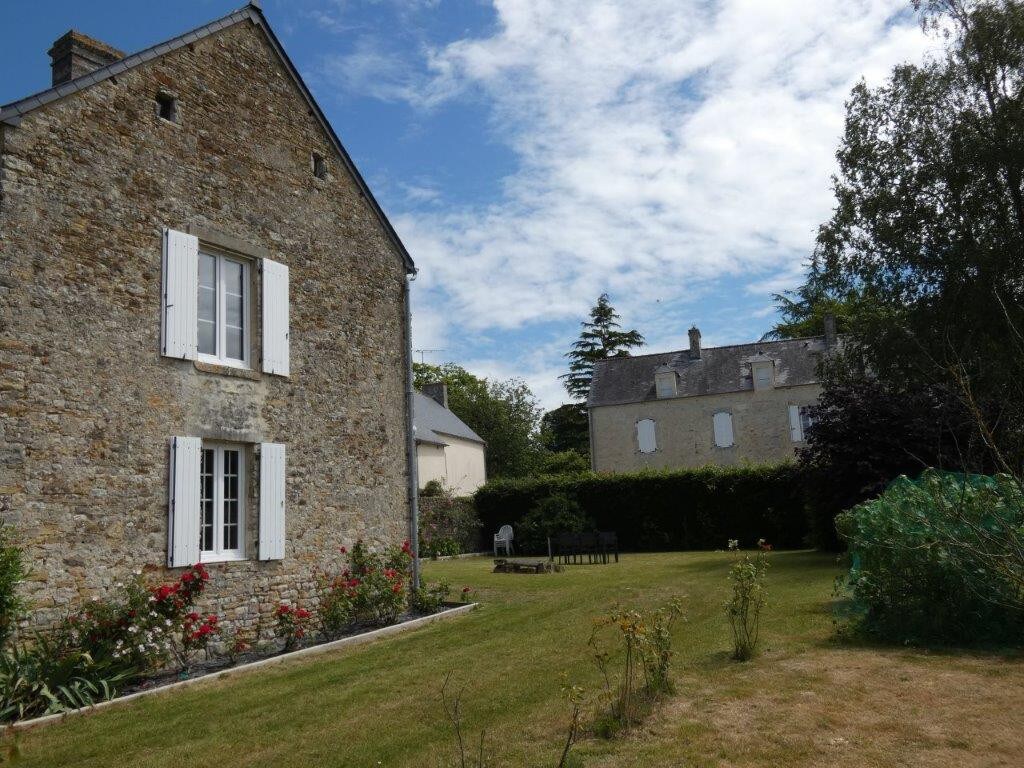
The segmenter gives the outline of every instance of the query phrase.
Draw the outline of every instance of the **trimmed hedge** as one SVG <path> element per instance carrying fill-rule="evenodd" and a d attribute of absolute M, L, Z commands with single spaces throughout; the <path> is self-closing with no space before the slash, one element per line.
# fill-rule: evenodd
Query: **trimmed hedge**
<path fill-rule="evenodd" d="M 802 472 L 796 464 L 731 468 L 711 468 L 626 474 L 588 474 L 577 476 L 552 476 L 515 480 L 495 480 L 478 489 L 473 499 L 486 536 L 492 535 L 503 523 L 516 527 L 528 513 L 552 495 L 561 495 L 576 502 L 598 530 L 617 531 L 621 549 L 640 551 L 725 548 L 729 539 L 739 539 L 741 546 L 753 546 L 761 537 L 777 547 L 798 547 L 806 544 L 808 531 Z"/>

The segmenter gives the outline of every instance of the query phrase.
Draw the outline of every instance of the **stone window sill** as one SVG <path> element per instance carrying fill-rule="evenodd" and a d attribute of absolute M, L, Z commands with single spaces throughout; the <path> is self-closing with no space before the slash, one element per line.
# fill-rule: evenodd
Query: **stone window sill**
<path fill-rule="evenodd" d="M 254 381 L 259 381 L 262 377 L 257 371 L 210 363 L 196 360 L 194 363 L 195 368 L 201 372 L 226 376 Z"/>

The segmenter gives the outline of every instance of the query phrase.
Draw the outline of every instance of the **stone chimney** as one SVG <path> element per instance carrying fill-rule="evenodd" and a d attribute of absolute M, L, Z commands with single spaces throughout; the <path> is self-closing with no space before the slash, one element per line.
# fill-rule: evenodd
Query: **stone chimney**
<path fill-rule="evenodd" d="M 49 52 L 52 62 L 52 85 L 57 86 L 124 58 L 124 53 L 74 30 L 71 30 L 55 41 Z"/>
<path fill-rule="evenodd" d="M 701 334 L 698 328 L 695 326 L 688 331 L 689 339 L 689 350 L 691 359 L 701 359 Z"/>
<path fill-rule="evenodd" d="M 438 402 L 444 408 L 448 409 L 448 398 L 447 385 L 443 382 L 427 383 L 422 386 L 422 393 Z"/>
<path fill-rule="evenodd" d="M 836 346 L 837 339 L 836 326 L 836 319 L 834 314 L 830 313 L 826 313 L 823 318 L 824 330 L 824 334 L 826 349 L 831 349 Z"/>

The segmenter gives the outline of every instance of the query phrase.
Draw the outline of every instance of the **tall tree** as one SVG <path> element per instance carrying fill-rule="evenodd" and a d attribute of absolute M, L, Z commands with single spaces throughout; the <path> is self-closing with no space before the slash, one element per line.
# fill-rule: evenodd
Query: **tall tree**
<path fill-rule="evenodd" d="M 1024 464 L 1020 424 L 1024 414 L 1015 373 L 1017 346 L 1007 343 L 1015 328 L 1024 328 L 1024 4 L 1017 0 L 916 0 L 925 29 L 932 30 L 941 47 L 922 64 L 897 66 L 888 81 L 875 89 L 859 83 L 848 100 L 845 133 L 838 153 L 839 173 L 834 182 L 837 203 L 831 218 L 820 230 L 806 288 L 807 295 L 839 301 L 852 293 L 862 298 L 848 330 L 851 346 L 880 381 L 896 386 L 943 387 L 953 391 L 967 381 L 997 443 Z"/>
<path fill-rule="evenodd" d="M 793 339 L 824 335 L 825 315 L 831 314 L 835 318 L 837 334 L 847 334 L 854 324 L 858 309 L 866 302 L 857 291 L 849 291 L 844 295 L 834 296 L 827 293 L 818 286 L 807 284 L 794 291 L 790 291 L 772 296 L 781 318 L 771 330 L 764 335 L 765 340 Z"/>
<path fill-rule="evenodd" d="M 622 331 L 619 322 L 619 316 L 610 302 L 609 296 L 606 292 L 600 296 L 596 304 L 591 310 L 589 320 L 581 322 L 582 329 L 579 339 L 573 343 L 571 350 L 565 355 L 570 361 L 568 373 L 560 376 L 568 393 L 577 399 L 585 400 L 588 396 L 595 363 L 606 358 L 630 356 L 629 350 L 644 345 L 644 337 L 636 330 Z"/>
<path fill-rule="evenodd" d="M 538 430 L 541 411 L 536 398 L 525 383 L 517 379 L 495 381 L 478 377 L 452 362 L 437 366 L 414 362 L 414 384 L 418 389 L 427 383 L 442 382 L 447 383 L 449 408 L 486 442 L 486 470 L 489 478 L 527 476 L 539 466 L 542 450 L 539 444 Z"/>
<path fill-rule="evenodd" d="M 541 443 L 548 451 L 557 452 L 573 451 L 585 457 L 589 456 L 589 430 L 586 410 L 582 403 L 569 403 L 547 412 L 542 416 L 540 435 Z"/>
<path fill-rule="evenodd" d="M 936 36 L 936 52 L 922 63 L 896 66 L 887 82 L 873 89 L 861 82 L 851 92 L 834 185 L 836 205 L 830 220 L 821 226 L 806 285 L 782 307 L 783 321 L 775 331 L 782 337 L 808 326 L 829 306 L 847 309 L 845 349 L 822 367 L 825 394 L 801 462 L 813 470 L 834 507 L 851 504 L 874 492 L 895 473 L 926 465 L 989 472 L 993 466 L 1024 468 L 1024 391 L 1020 378 L 1024 362 L 1024 248 L 1024 4 L 1018 0 L 914 0 L 924 27 Z"/>

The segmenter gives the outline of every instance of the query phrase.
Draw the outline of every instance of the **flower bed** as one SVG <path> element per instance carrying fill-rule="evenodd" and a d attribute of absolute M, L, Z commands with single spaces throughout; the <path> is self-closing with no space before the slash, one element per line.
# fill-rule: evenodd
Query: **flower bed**
<path fill-rule="evenodd" d="M 401 632 L 418 628 L 435 621 L 457 616 L 476 608 L 478 603 L 448 603 L 438 612 L 430 615 L 412 616 L 397 623 L 357 633 L 334 640 L 322 640 L 289 652 L 279 652 L 266 655 L 253 654 L 239 659 L 237 663 L 213 662 L 197 665 L 192 675 L 183 679 L 175 675 L 157 676 L 148 679 L 145 683 L 123 691 L 117 696 L 74 709 L 69 709 L 35 718 L 7 723 L 5 727 L 17 730 L 26 730 L 60 722 L 66 717 L 89 713 L 106 707 L 129 702 L 141 697 L 187 687 L 213 679 L 221 680 L 227 677 L 254 671 L 273 665 L 333 651 L 341 648 L 359 645 Z"/>
<path fill-rule="evenodd" d="M 24 720 L 85 707 L 128 694 L 133 694 L 294 652 L 304 645 L 321 645 L 438 613 L 446 606 L 451 589 L 443 583 L 409 589 L 412 554 L 408 543 L 373 553 L 360 540 L 349 553 L 342 547 L 337 573 L 322 573 L 317 605 L 312 608 L 284 603 L 260 612 L 273 615 L 274 637 L 261 632 L 262 623 L 247 634 L 245 629 L 226 630 L 217 614 L 201 614 L 193 608 L 209 584 L 210 575 L 200 563 L 188 569 L 173 583 L 148 586 L 138 574 L 113 597 L 89 603 L 85 609 L 68 617 L 50 636 L 40 635 L 0 649 L 0 723 Z M 463 589 L 462 598 L 468 603 L 469 592 Z"/>

